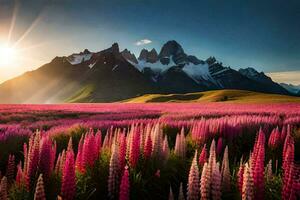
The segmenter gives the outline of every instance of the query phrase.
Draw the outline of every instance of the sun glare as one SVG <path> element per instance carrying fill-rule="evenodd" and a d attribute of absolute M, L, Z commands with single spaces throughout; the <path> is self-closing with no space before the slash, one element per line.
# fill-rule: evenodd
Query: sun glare
<path fill-rule="evenodd" d="M 0 68 L 4 67 L 8 67 L 12 64 L 14 63 L 16 56 L 16 50 L 14 48 L 7 46 L 0 46 Z"/>

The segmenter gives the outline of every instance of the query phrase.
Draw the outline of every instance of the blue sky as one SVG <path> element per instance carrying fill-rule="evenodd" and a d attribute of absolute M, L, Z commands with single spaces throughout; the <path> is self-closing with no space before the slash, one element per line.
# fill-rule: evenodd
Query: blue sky
<path fill-rule="evenodd" d="M 31 47 L 23 53 L 32 58 L 19 63 L 23 66 L 18 68 L 18 73 L 38 67 L 42 63 L 48 62 L 57 55 L 67 55 L 87 48 L 93 51 L 101 50 L 109 46 L 114 42 L 118 42 L 121 49 L 127 48 L 137 54 L 143 48 L 155 48 L 159 50 L 162 44 L 168 40 L 175 39 L 180 43 L 188 54 L 192 54 L 202 59 L 212 56 L 216 57 L 226 65 L 234 68 L 245 67 L 251 67 L 267 72 L 300 71 L 300 28 L 299 24 L 300 14 L 300 1 L 294 0 L 281 1 L 277 0 L 246 1 L 234 0 L 223 1 L 217 0 L 189 0 L 185 1 L 179 0 L 91 0 L 28 0 L 26 1 L 15 1 L 19 3 L 15 25 L 11 37 L 11 43 L 16 42 L 33 23 L 34 25 L 18 45 L 23 48 Z M 11 23 L 14 1 L 8 0 L 0 0 L 0 15 L 2 27 L 0 31 L 0 40 L 6 36 Z M 135 42 L 143 39 L 148 39 L 152 41 L 150 44 L 137 46 Z M 9 76 L 13 76 L 15 72 L 11 72 Z M 1 67 L 0 69 L 0 82 L 1 80 Z"/>

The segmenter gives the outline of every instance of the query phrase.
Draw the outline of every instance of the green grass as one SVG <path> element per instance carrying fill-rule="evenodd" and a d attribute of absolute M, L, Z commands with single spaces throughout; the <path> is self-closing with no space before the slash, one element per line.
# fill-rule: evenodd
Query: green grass
<path fill-rule="evenodd" d="M 90 84 L 85 86 L 80 90 L 73 96 L 67 99 L 65 102 L 72 103 L 80 102 L 83 103 L 87 103 L 92 102 L 92 98 L 91 97 L 93 93 L 95 86 L 92 84 Z"/>
<path fill-rule="evenodd" d="M 134 103 L 160 102 L 220 102 L 243 103 L 283 103 L 300 102 L 300 97 L 288 96 L 287 95 L 269 94 L 256 92 L 241 90 L 216 90 L 212 91 L 200 92 L 195 93 L 179 94 L 149 94 L 134 98 L 123 101 L 123 102 Z"/>

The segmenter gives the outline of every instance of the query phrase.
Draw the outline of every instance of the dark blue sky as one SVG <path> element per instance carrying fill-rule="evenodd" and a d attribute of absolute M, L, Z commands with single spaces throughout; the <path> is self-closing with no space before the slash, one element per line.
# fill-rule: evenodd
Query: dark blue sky
<path fill-rule="evenodd" d="M 234 68 L 251 66 L 267 72 L 300 70 L 300 0 L 281 1 L 277 0 L 251 0 L 233 0 L 229 1 L 213 0 L 186 0 L 84 0 L 24 0 L 20 7 L 12 40 L 16 41 L 34 20 L 39 15 L 40 19 L 26 37 L 22 43 L 36 44 L 47 42 L 34 48 L 34 55 L 44 61 L 49 60 L 56 55 L 65 55 L 87 48 L 94 51 L 110 46 L 114 42 L 119 42 L 121 49 L 126 48 L 138 54 L 141 48 L 150 48 L 154 47 L 159 50 L 162 44 L 168 40 L 174 39 L 181 43 L 188 54 L 193 54 L 204 60 L 210 56 L 214 56 L 225 64 Z M 135 42 L 145 38 L 151 40 L 150 44 L 143 46 L 135 46 Z M 12 0 L 0 0 L 1 5 L 11 4 Z M 4 13 L 8 16 L 9 8 Z"/>

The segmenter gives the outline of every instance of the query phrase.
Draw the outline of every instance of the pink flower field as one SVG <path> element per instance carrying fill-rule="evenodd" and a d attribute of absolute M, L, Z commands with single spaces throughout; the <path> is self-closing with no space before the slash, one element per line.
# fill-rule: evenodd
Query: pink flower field
<path fill-rule="evenodd" d="M 70 104 L 48 105 L 0 105 L 0 200 L 15 199 L 13 200 L 33 199 L 37 200 L 52 199 L 72 200 L 77 199 L 118 199 L 122 200 L 137 199 L 194 200 L 217 199 L 274 199 L 293 200 L 300 199 L 300 104 L 232 104 L 226 103 L 188 104 L 165 103 L 149 104 L 114 104 Z"/>

